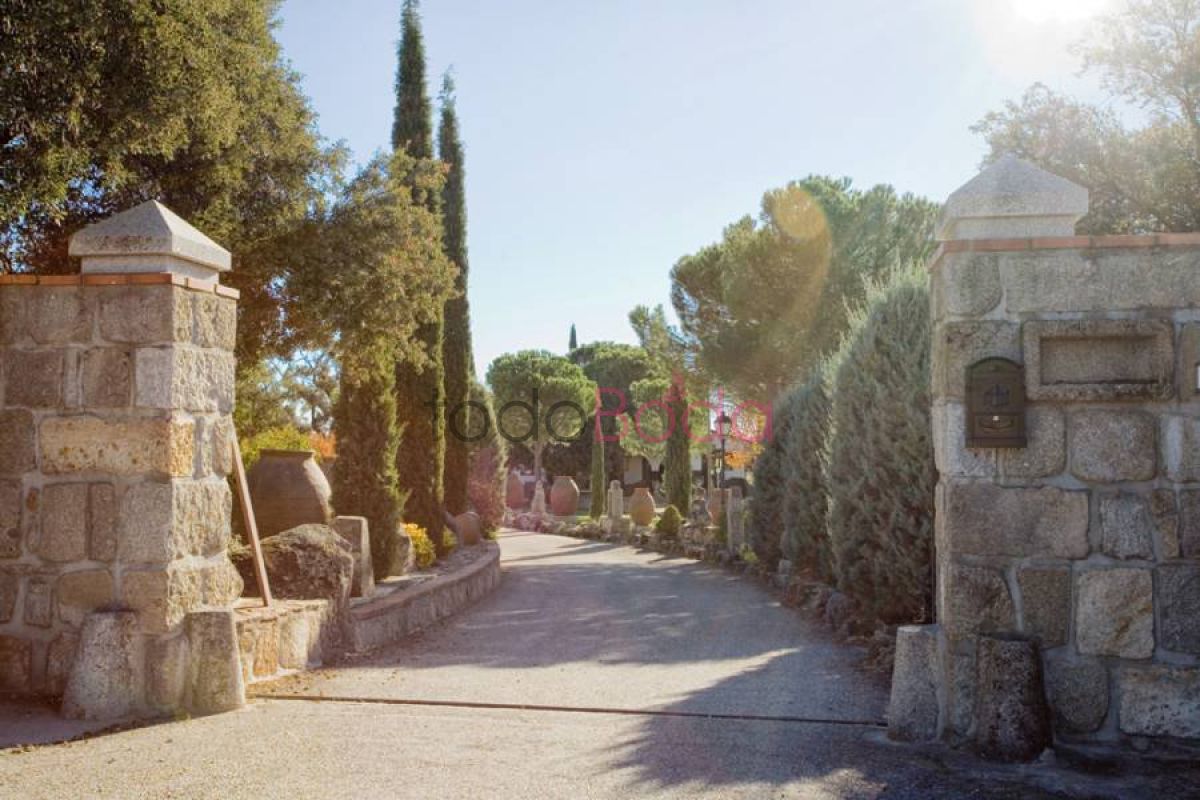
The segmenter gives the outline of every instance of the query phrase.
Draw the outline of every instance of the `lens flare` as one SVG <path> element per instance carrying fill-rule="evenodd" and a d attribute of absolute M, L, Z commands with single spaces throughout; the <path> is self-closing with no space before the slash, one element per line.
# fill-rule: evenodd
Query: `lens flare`
<path fill-rule="evenodd" d="M 1112 5 L 1111 0 L 1012 0 L 1014 13 L 1021 18 L 1036 24 L 1042 24 L 1052 22 L 1077 22 L 1097 16 L 1108 11 Z"/>

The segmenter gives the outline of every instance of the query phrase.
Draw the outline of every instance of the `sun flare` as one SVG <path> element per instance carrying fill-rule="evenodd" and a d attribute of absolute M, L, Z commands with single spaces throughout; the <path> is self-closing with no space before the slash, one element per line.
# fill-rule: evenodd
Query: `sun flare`
<path fill-rule="evenodd" d="M 1092 18 L 1108 11 L 1112 5 L 1112 0 L 1011 0 L 1013 9 L 1018 17 L 1036 24 L 1055 22 L 1077 22 Z"/>

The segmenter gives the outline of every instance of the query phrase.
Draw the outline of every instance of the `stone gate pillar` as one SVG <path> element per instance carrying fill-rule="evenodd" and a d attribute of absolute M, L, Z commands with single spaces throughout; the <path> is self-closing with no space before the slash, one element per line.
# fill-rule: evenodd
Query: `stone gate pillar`
<path fill-rule="evenodd" d="M 933 337 L 933 434 L 938 471 L 936 538 L 937 625 L 902 632 L 892 706 L 893 731 L 904 738 L 972 739 L 976 732 L 976 643 L 980 633 L 1021 633 L 1037 638 L 1057 740 L 1114 741 L 1200 737 L 1200 330 L 1200 234 L 1075 237 L 1074 224 L 1088 209 L 1085 189 L 1009 156 L 957 190 L 947 201 L 932 269 Z M 996 376 L 1017 369 L 1013 384 Z M 994 358 L 971 375 L 968 368 Z"/>
<path fill-rule="evenodd" d="M 83 260 L 80 276 L 0 276 L 0 691 L 66 696 L 65 709 L 84 717 L 227 708 L 244 701 L 231 610 L 242 584 L 228 557 L 232 498 L 226 479 L 231 470 L 236 292 L 218 284 L 218 274 L 230 268 L 230 254 L 157 202 L 149 202 L 76 233 L 69 252 Z"/>

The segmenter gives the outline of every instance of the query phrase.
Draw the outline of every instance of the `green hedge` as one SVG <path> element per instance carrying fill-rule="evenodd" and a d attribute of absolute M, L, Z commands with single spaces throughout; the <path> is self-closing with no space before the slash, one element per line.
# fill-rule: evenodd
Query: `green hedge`
<path fill-rule="evenodd" d="M 749 503 L 748 543 L 758 560 L 774 572 L 782 555 L 782 537 L 786 491 L 784 466 L 787 460 L 786 446 L 790 436 L 794 406 L 789 400 L 790 392 L 776 402 L 773 409 L 771 436 L 754 462 L 753 471 L 753 491 Z"/>
<path fill-rule="evenodd" d="M 835 360 L 832 381 L 831 425 L 826 453 L 825 482 L 829 492 L 828 529 L 833 551 L 833 565 L 839 588 L 856 598 L 865 610 L 886 622 L 928 621 L 932 614 L 932 547 L 936 474 L 933 458 L 930 415 L 930 328 L 928 272 L 916 265 L 895 271 L 886 283 L 870 287 L 864 307 L 853 316 L 851 327 Z"/>
<path fill-rule="evenodd" d="M 816 367 L 805 382 L 791 390 L 782 400 L 790 422 L 782 443 L 782 553 L 797 568 L 811 570 L 822 579 L 830 582 L 834 581 L 833 558 L 827 526 L 828 496 L 824 475 L 824 462 L 831 406 L 828 383 L 830 372 L 827 361 Z"/>

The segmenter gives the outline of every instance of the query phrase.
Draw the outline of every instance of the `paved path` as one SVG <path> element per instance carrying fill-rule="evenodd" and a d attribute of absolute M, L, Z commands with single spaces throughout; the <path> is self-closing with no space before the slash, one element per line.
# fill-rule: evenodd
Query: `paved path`
<path fill-rule="evenodd" d="M 1015 784 L 1014 770 L 969 774 L 947 758 L 888 744 L 879 728 L 886 700 L 885 682 L 856 670 L 860 655 L 777 603 L 759 587 L 709 566 L 620 547 L 551 536 L 514 533 L 501 537 L 506 577 L 496 593 L 455 620 L 388 651 L 343 666 L 256 688 L 261 697 L 243 712 L 140 728 L 63 745 L 0 754 L 0 797 L 424 798 L 655 797 L 1045 797 Z"/>

